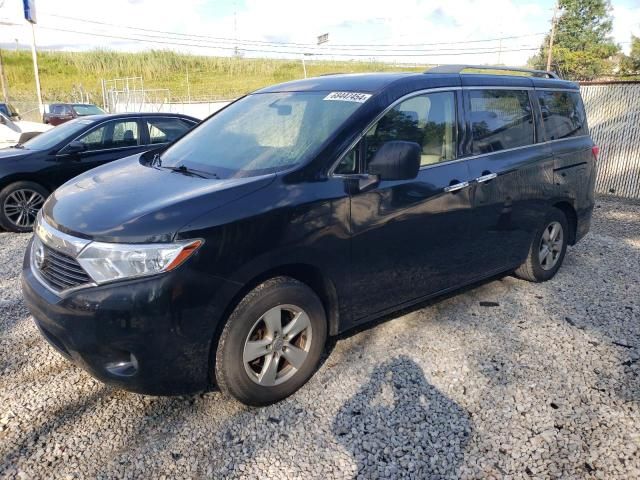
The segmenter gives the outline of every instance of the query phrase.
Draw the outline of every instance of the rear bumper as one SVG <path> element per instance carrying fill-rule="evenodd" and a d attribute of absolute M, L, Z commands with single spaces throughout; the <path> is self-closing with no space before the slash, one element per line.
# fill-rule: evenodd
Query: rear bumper
<path fill-rule="evenodd" d="M 78 290 L 64 297 L 59 297 L 44 287 L 32 274 L 29 261 L 23 263 L 22 287 L 24 299 L 38 327 L 47 341 L 65 357 L 101 381 L 135 392 L 158 395 L 187 393 L 207 388 L 211 378 L 210 351 L 221 310 L 211 302 L 226 281 L 191 270 L 187 263 L 170 274 Z M 132 368 L 118 370 L 114 365 L 130 363 Z"/>

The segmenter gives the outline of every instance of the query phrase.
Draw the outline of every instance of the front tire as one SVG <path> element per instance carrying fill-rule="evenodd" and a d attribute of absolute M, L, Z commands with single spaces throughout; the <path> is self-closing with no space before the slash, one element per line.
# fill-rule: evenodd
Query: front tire
<path fill-rule="evenodd" d="M 47 190 L 37 183 L 25 181 L 21 181 L 9 185 L 0 191 L 0 226 L 8 231 L 22 233 L 31 231 L 38 212 L 44 203 L 49 194 Z"/>
<path fill-rule="evenodd" d="M 556 208 L 552 208 L 547 215 L 541 227 L 535 234 L 526 260 L 515 272 L 516 277 L 533 282 L 544 282 L 554 277 L 563 262 L 567 247 L 569 234 L 568 222 L 564 213 Z"/>
<path fill-rule="evenodd" d="M 215 357 L 215 374 L 217 383 L 221 391 L 247 405 L 260 406 L 271 404 L 288 397 L 304 385 L 316 370 L 326 342 L 327 330 L 326 314 L 319 298 L 308 286 L 290 277 L 275 277 L 259 285 L 246 295 L 231 314 L 221 334 Z"/>

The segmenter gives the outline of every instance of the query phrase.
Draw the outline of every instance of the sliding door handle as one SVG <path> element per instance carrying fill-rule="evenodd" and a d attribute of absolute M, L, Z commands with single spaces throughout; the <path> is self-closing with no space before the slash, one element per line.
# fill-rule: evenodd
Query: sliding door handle
<path fill-rule="evenodd" d="M 490 174 L 485 174 L 475 179 L 477 183 L 482 183 L 487 182 L 496 178 L 498 174 L 494 173 L 488 173 Z"/>
<path fill-rule="evenodd" d="M 463 182 L 458 183 L 445 187 L 444 190 L 445 192 L 450 193 L 458 191 L 465 188 L 469 186 L 469 182 Z"/>

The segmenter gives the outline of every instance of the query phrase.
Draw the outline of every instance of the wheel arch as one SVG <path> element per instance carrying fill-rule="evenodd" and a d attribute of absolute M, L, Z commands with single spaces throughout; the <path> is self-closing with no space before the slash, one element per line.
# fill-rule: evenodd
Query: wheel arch
<path fill-rule="evenodd" d="M 313 290 L 322 302 L 327 318 L 328 336 L 336 336 L 339 332 L 339 303 L 337 290 L 332 280 L 322 273 L 321 269 L 316 266 L 306 263 L 287 263 L 272 268 L 262 272 L 244 283 L 231 297 L 219 318 L 210 346 L 210 367 L 209 372 L 213 375 L 215 367 L 215 354 L 222 332 L 227 320 L 235 308 L 248 293 L 257 286 L 268 279 L 280 276 L 290 277 L 303 283 Z M 215 381 L 214 377 L 210 378 Z"/>
<path fill-rule="evenodd" d="M 34 183 L 38 185 L 44 189 L 50 194 L 55 190 L 52 185 L 42 181 L 42 177 L 27 174 L 25 175 L 16 176 L 12 175 L 0 178 L 0 191 L 7 187 L 13 184 L 23 182 L 27 182 Z"/>
<path fill-rule="evenodd" d="M 576 242 L 577 222 L 577 213 L 573 205 L 569 201 L 563 200 L 565 201 L 560 201 L 553 204 L 553 208 L 554 207 L 560 210 L 566 215 L 567 221 L 569 225 L 569 233 L 568 244 L 573 246 Z"/>
<path fill-rule="evenodd" d="M 220 331 L 226 320 L 241 300 L 253 289 L 261 283 L 271 278 L 281 276 L 285 276 L 293 278 L 305 284 L 315 292 L 321 300 L 327 316 L 328 329 L 329 335 L 337 335 L 339 328 L 339 310 L 337 290 L 333 282 L 316 266 L 305 263 L 289 263 L 274 267 L 254 276 L 254 277 L 244 283 L 243 285 L 232 297 L 225 308 L 221 318 L 219 329 Z"/>

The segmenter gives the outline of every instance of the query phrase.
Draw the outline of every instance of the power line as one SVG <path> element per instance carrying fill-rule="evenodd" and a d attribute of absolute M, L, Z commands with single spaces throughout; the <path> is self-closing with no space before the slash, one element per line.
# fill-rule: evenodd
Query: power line
<path fill-rule="evenodd" d="M 286 47 L 316 47 L 316 44 L 310 43 L 279 42 L 245 39 L 238 39 L 226 37 L 216 37 L 207 35 L 191 34 L 152 29 L 122 25 L 70 16 L 47 13 L 45 15 L 79 22 L 96 24 L 125 29 L 187 37 L 191 40 L 198 38 L 228 42 L 232 42 L 253 45 L 263 45 L 273 47 L 281 46 Z M 443 42 L 400 44 L 332 44 L 332 48 L 338 50 L 343 50 L 339 47 L 411 47 L 449 45 L 461 45 L 473 43 L 478 43 L 533 37 L 544 35 L 548 32 L 535 33 L 522 35 L 497 37 L 483 39 Z"/>
<path fill-rule="evenodd" d="M 177 46 L 183 46 L 224 50 L 236 50 L 236 47 L 232 46 L 211 44 L 207 45 L 193 43 L 179 42 L 172 42 L 160 40 L 154 40 L 143 38 L 127 36 L 113 35 L 101 33 L 64 29 L 39 25 L 41 29 L 92 36 L 150 43 Z M 478 51 L 460 51 L 444 53 L 436 52 L 397 53 L 367 54 L 326 51 L 320 52 L 314 52 L 313 55 L 318 56 L 370 57 L 368 58 L 383 57 L 418 57 L 441 56 L 473 55 L 480 54 L 490 54 L 499 52 L 495 48 Z M 241 48 L 240 50 L 247 52 L 260 53 L 272 53 L 292 55 L 299 55 L 305 52 L 286 50 L 276 50 L 252 48 Z M 525 48 L 503 49 L 502 52 L 534 51 L 539 49 L 539 47 Z"/>
<path fill-rule="evenodd" d="M 478 51 L 482 53 L 493 50 L 498 47 L 490 46 L 484 47 L 468 47 L 440 48 L 436 50 L 426 49 L 413 49 L 409 50 L 405 49 L 368 49 L 364 48 L 356 49 L 337 49 L 330 47 L 325 50 L 326 54 L 344 55 L 343 50 L 350 52 L 355 51 L 378 52 L 382 52 L 390 54 L 402 53 L 418 55 L 428 53 L 435 53 L 445 51 L 459 53 L 467 53 L 471 51 Z M 163 41 L 172 40 L 176 40 L 180 42 L 191 41 L 193 42 L 204 43 L 203 47 L 218 45 L 222 48 L 232 44 L 235 48 L 239 42 L 233 41 L 216 41 L 212 42 L 190 38 L 173 38 L 169 39 L 164 35 L 154 35 L 146 33 L 131 33 L 137 38 L 161 39 Z M 310 49 L 310 47 L 302 47 L 302 50 L 295 49 L 297 54 L 316 54 L 315 50 Z M 510 48 L 527 48 L 531 45 L 514 45 Z M 267 46 L 270 48 L 295 48 L 282 45 L 277 46 Z M 274 50 L 273 52 L 277 53 L 281 50 Z M 105 33 L 104 30 L 97 33 Z M 109 35 L 115 35 L 117 34 L 107 33 Z M 44 27 L 47 28 L 55 28 L 53 27 Z"/>

